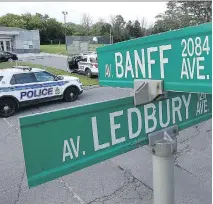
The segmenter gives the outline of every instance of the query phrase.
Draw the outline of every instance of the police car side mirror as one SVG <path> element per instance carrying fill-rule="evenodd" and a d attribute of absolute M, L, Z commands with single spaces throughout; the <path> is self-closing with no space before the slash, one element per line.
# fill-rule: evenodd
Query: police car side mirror
<path fill-rule="evenodd" d="M 59 79 L 58 76 L 55 76 L 54 79 L 56 81 L 60 80 Z"/>
<path fill-rule="evenodd" d="M 63 77 L 59 75 L 59 76 L 56 77 L 56 80 L 63 80 L 64 78 Z"/>

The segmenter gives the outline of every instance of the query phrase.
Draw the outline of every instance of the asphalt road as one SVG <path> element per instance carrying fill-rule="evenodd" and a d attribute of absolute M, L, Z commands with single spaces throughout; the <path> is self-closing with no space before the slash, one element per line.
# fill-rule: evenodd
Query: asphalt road
<path fill-rule="evenodd" d="M 6 119 L 0 119 L 0 204 L 151 204 L 153 201 L 152 178 L 152 164 L 151 155 L 148 150 L 148 147 L 142 147 L 109 160 L 100 163 L 63 177 L 31 189 L 28 188 L 27 183 L 21 139 L 18 123 L 18 117 L 28 114 L 39 113 L 52 110 L 106 100 L 128 96 L 130 95 L 130 90 L 114 88 L 95 88 L 86 90 L 82 96 L 74 103 L 55 102 L 30 108 L 23 109 L 14 116 Z M 197 126 L 189 128 L 181 132 L 178 138 L 178 151 L 175 162 L 175 180 L 176 184 L 175 195 L 176 204 L 211 204 L 211 169 L 212 165 L 211 161 L 212 133 L 212 121 L 210 120 Z"/>
<path fill-rule="evenodd" d="M 59 56 L 57 57 L 53 55 L 47 56 L 43 55 L 45 56 L 37 56 L 37 58 L 36 55 L 29 57 L 25 56 L 26 57 L 21 56 L 19 57 L 21 60 L 35 64 L 40 64 L 44 66 L 48 66 L 55 67 L 55 68 L 67 71 L 68 66 L 67 63 L 67 57 L 63 56 Z"/>

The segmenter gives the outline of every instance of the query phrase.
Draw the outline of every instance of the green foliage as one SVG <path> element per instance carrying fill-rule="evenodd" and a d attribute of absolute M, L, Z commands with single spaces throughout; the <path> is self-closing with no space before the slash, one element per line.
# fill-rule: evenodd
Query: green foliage
<path fill-rule="evenodd" d="M 49 53 L 58 54 L 68 55 L 68 52 L 67 52 L 65 44 L 54 44 L 50 45 L 42 45 L 40 46 L 41 52 Z M 96 48 L 101 47 L 99 46 L 103 46 L 103 44 L 90 44 L 89 47 L 89 51 L 96 51 Z"/>
<path fill-rule="evenodd" d="M 55 19 L 54 18 L 50 18 L 48 15 L 44 15 L 37 13 L 34 15 L 27 13 L 28 14 L 17 15 L 11 14 L 7 14 L 1 17 L 0 18 L 0 25 L 2 26 L 13 27 L 17 27 L 30 30 L 37 29 L 39 29 L 40 35 L 41 44 L 49 43 L 52 40 L 58 39 L 64 42 L 64 28 L 62 24 Z"/>
<path fill-rule="evenodd" d="M 133 35 L 136 39 L 137 38 L 142 36 L 141 28 L 140 24 L 138 20 L 137 19 L 134 23 L 133 28 Z"/>
<path fill-rule="evenodd" d="M 41 45 L 40 48 L 41 52 L 50 53 L 56 54 L 60 54 L 67 55 L 66 47 L 65 44 L 59 44 L 61 45 L 57 44 L 53 44 L 51 45 Z"/>
<path fill-rule="evenodd" d="M 17 15 L 9 13 L 6 15 L 1 17 L 0 20 L 0 25 L 3 26 L 13 27 L 26 28 L 25 25 L 26 27 L 26 25 L 23 19 L 22 20 L 22 16 Z"/>
<path fill-rule="evenodd" d="M 17 27 L 31 30 L 32 29 L 39 29 L 40 35 L 41 44 L 54 44 L 65 43 L 65 30 L 67 35 L 83 36 L 87 35 L 102 36 L 110 36 L 110 30 L 113 37 L 113 43 L 134 38 L 143 37 L 143 36 L 167 31 L 204 23 L 212 21 L 212 1 L 169 1 L 167 4 L 167 8 L 165 12 L 156 16 L 156 21 L 154 25 L 148 28 L 145 25 L 144 18 L 141 24 L 138 20 L 132 21 L 125 21 L 121 15 L 112 16 L 110 24 L 106 22 L 102 19 L 99 19 L 96 23 L 92 24 L 92 18 L 87 14 L 82 14 L 81 24 L 75 24 L 69 21 L 66 25 L 66 27 L 55 19 L 48 16 L 37 13 L 34 15 L 27 13 L 28 14 L 17 15 L 9 13 L 1 17 L 0 18 L 0 26 Z"/>
<path fill-rule="evenodd" d="M 125 40 L 125 26 L 126 22 L 125 22 L 123 17 L 120 15 L 116 15 L 116 16 L 112 18 L 111 22 L 112 24 L 113 36 L 114 42 L 119 42 Z"/>
<path fill-rule="evenodd" d="M 212 2 L 210 1 L 179 1 L 177 2 L 173 1 L 169 1 L 167 4 L 167 10 L 162 14 L 157 15 L 156 17 L 157 21 L 155 23 L 153 33 L 158 33 L 181 28 L 205 23 L 213 21 L 212 20 Z"/>
<path fill-rule="evenodd" d="M 92 25 L 90 33 L 91 35 L 102 36 L 109 36 L 110 31 L 111 27 L 112 26 L 108 23 L 106 23 L 101 21 L 99 22 L 98 22 Z"/>
<path fill-rule="evenodd" d="M 126 25 L 125 34 L 124 32 L 125 38 L 125 39 L 129 39 L 127 40 L 131 39 L 134 34 L 133 32 L 134 28 L 133 29 L 132 21 L 128 21 Z"/>

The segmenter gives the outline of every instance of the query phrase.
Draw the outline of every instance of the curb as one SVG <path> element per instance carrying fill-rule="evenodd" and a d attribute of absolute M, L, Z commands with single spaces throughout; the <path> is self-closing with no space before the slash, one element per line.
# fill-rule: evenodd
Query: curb
<path fill-rule="evenodd" d="M 89 86 L 83 86 L 83 90 L 87 90 L 96 88 L 100 88 L 100 86 L 98 85 L 93 85 Z"/>
<path fill-rule="evenodd" d="M 37 59 L 45 57 L 59 57 L 66 58 L 69 56 L 57 54 L 46 53 L 42 52 L 42 53 L 37 54 L 39 53 L 37 53 L 29 55 L 22 55 L 24 56 L 19 55 L 18 57 L 22 59 L 25 58 L 32 58 Z"/>

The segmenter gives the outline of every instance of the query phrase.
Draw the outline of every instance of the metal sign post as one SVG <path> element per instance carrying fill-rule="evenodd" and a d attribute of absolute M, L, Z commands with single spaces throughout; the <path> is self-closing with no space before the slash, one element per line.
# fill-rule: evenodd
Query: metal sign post
<path fill-rule="evenodd" d="M 174 204 L 175 193 L 174 176 L 174 154 L 176 153 L 177 149 L 177 141 L 176 136 L 178 133 L 178 126 L 173 126 L 168 128 L 167 128 L 148 135 L 149 139 L 149 144 L 151 148 L 152 155 L 153 171 L 153 186 L 154 200 L 154 204 Z"/>
<path fill-rule="evenodd" d="M 154 204 L 174 204 L 174 159 L 173 155 L 177 149 L 177 141 L 176 136 L 178 133 L 178 126 L 176 125 L 170 127 L 164 128 L 158 131 L 148 134 L 149 141 L 149 145 L 152 150 L 153 176 L 153 186 L 154 200 Z M 160 80 L 134 80 L 134 102 L 135 106 L 144 104 L 145 103 L 150 103 L 154 99 L 158 99 L 159 95 L 165 97 L 166 94 L 163 89 L 163 82 Z"/>

